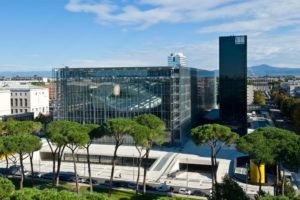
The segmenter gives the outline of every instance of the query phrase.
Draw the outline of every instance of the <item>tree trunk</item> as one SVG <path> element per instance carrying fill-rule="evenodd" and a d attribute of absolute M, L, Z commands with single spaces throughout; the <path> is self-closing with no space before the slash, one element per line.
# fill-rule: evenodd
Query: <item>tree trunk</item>
<path fill-rule="evenodd" d="M 6 166 L 6 172 L 5 176 L 7 177 L 8 176 L 8 172 L 7 174 L 8 170 L 9 162 L 7 154 L 5 154 Z"/>
<path fill-rule="evenodd" d="M 146 182 L 147 168 L 148 164 L 149 156 L 150 149 L 146 149 L 146 154 L 144 167 L 144 171 L 143 184 L 143 194 L 146 194 Z"/>
<path fill-rule="evenodd" d="M 52 153 L 52 157 L 53 169 L 52 168 L 53 172 L 52 182 L 53 188 L 55 185 L 55 178 L 56 164 L 55 166 L 56 162 L 55 153 Z"/>
<path fill-rule="evenodd" d="M 90 157 L 89 150 L 90 144 L 89 144 L 86 149 L 87 151 L 87 158 L 88 170 L 89 180 L 90 188 L 90 192 L 93 192 L 93 186 L 91 172 L 91 170 Z"/>
<path fill-rule="evenodd" d="M 76 185 L 76 191 L 78 195 L 79 193 L 79 187 L 78 182 L 77 169 L 75 157 L 75 148 L 74 150 L 70 150 L 72 151 L 72 155 L 74 168 L 75 177 Z"/>
<path fill-rule="evenodd" d="M 109 196 L 110 197 L 112 193 L 112 187 L 114 172 L 115 166 L 115 162 L 117 155 L 117 151 L 119 146 L 119 142 L 117 141 L 116 141 L 114 153 L 112 162 L 112 166 L 110 180 Z"/>
<path fill-rule="evenodd" d="M 278 180 L 279 176 L 278 171 L 278 162 L 276 162 L 275 172 L 276 176 L 275 174 L 274 188 L 274 196 L 277 196 L 278 194 L 278 185 L 279 181 Z"/>
<path fill-rule="evenodd" d="M 31 177 L 32 187 L 33 185 L 33 176 L 34 172 L 33 165 L 33 152 L 31 153 L 29 153 L 30 162 L 31 170 Z"/>
<path fill-rule="evenodd" d="M 56 153 L 58 148 L 57 146 L 55 150 L 53 150 L 53 147 L 52 147 L 50 142 L 47 138 L 46 140 L 50 148 L 52 156 L 53 171 L 52 174 L 53 172 L 52 183 L 53 188 L 55 185 L 55 170 L 56 166 L 55 168 L 56 158 Z"/>
<path fill-rule="evenodd" d="M 60 185 L 59 184 L 59 176 L 61 164 L 63 154 L 65 146 L 63 147 L 58 151 L 58 155 L 57 168 L 56 177 L 55 175 L 56 179 L 56 186 Z"/>
<path fill-rule="evenodd" d="M 257 166 L 259 173 L 259 195 L 261 195 L 262 190 L 261 189 L 262 185 L 261 180 L 262 176 L 261 178 L 260 164 L 261 166 L 260 162 Z"/>
<path fill-rule="evenodd" d="M 285 190 L 284 192 L 285 188 L 285 170 L 283 167 L 283 171 L 282 182 L 282 196 L 285 196 Z"/>
<path fill-rule="evenodd" d="M 213 154 L 214 155 L 213 151 L 214 153 L 212 146 L 211 148 L 211 169 L 212 183 L 212 191 L 214 189 L 215 183 L 215 172 L 214 174 L 215 168 L 214 170 L 215 165 L 214 162 L 215 162 Z"/>
<path fill-rule="evenodd" d="M 136 194 L 138 194 L 139 186 L 140 171 L 142 160 L 141 152 L 139 152 L 138 165 L 137 179 L 136 182 Z"/>
<path fill-rule="evenodd" d="M 20 185 L 20 189 L 23 189 L 24 175 L 24 170 L 23 161 L 23 157 L 22 153 L 19 153 L 20 164 L 21 168 L 21 174 Z"/>

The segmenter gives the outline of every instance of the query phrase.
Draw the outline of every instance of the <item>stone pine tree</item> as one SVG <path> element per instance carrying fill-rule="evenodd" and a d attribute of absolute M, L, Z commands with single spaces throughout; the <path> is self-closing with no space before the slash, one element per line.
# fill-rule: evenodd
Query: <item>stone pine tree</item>
<path fill-rule="evenodd" d="M 25 178 L 24 173 L 24 164 L 23 162 L 25 158 L 25 155 L 30 153 L 34 151 L 37 145 L 36 142 L 39 143 L 40 143 L 40 138 L 39 138 L 36 136 L 29 134 L 14 134 L 6 137 L 11 137 L 11 140 L 15 143 L 14 148 L 15 146 L 14 152 L 18 153 L 21 170 L 20 188 L 22 189 L 23 187 L 23 183 Z"/>
<path fill-rule="evenodd" d="M 147 138 L 150 134 L 151 130 L 146 126 L 141 125 L 137 123 L 135 123 L 131 135 L 134 140 L 136 149 L 137 149 L 138 153 L 138 170 L 136 184 L 136 193 L 138 193 L 139 188 L 140 170 L 142 165 L 142 161 L 146 154 L 145 153 L 146 148 L 148 144 L 148 142 Z"/>
<path fill-rule="evenodd" d="M 230 128 L 222 125 L 216 124 L 205 124 L 192 129 L 192 138 L 196 145 L 201 146 L 205 144 L 206 144 L 210 147 L 211 153 L 211 161 L 212 169 L 211 173 L 212 177 L 212 187 L 214 190 L 214 187 L 217 183 L 216 171 L 217 163 L 216 159 L 218 154 L 223 147 L 225 146 L 229 146 L 236 142 L 239 136 L 236 133 L 232 132 Z"/>
<path fill-rule="evenodd" d="M 111 172 L 110 181 L 109 196 L 111 196 L 112 191 L 112 187 L 114 172 L 116 161 L 118 148 L 122 145 L 126 136 L 132 132 L 133 125 L 133 121 L 129 119 L 121 118 L 113 118 L 115 119 L 110 119 L 104 122 L 103 127 L 104 133 L 108 136 L 112 137 L 115 141 L 115 147 L 112 161 L 112 165 Z"/>
<path fill-rule="evenodd" d="M 39 137 L 33 136 L 35 137 L 28 137 L 26 143 L 29 143 L 30 144 L 30 148 L 28 154 L 30 160 L 31 174 L 31 180 L 33 184 L 33 177 L 34 171 L 33 162 L 33 158 L 34 152 L 35 152 L 41 149 L 42 145 L 41 140 Z"/>
<path fill-rule="evenodd" d="M 85 146 L 87 154 L 88 173 L 89 176 L 90 192 L 93 192 L 93 187 L 91 171 L 90 154 L 90 147 L 94 139 L 100 138 L 104 135 L 104 131 L 98 126 L 100 125 L 92 124 L 84 124 L 83 126 L 83 130 L 88 134 L 90 139 L 86 145 Z"/>
<path fill-rule="evenodd" d="M 272 127 L 263 127 L 255 130 L 255 134 L 259 134 L 266 142 L 269 146 L 268 147 L 272 153 L 272 157 L 274 158 L 275 172 L 276 175 L 274 187 L 274 194 L 279 195 L 279 187 L 278 187 L 280 180 L 280 166 L 289 167 L 293 168 L 299 166 L 300 162 L 300 139 L 299 135 L 298 135 L 293 132 L 286 130 L 278 128 Z M 271 149 L 269 148 L 274 147 Z M 284 184 L 281 185 L 284 186 Z"/>
<path fill-rule="evenodd" d="M 60 120 L 62 121 L 54 121 L 47 125 L 45 136 L 51 151 L 52 156 L 53 168 L 53 185 L 58 185 L 59 183 L 59 175 L 62 158 L 64 151 L 65 148 L 68 143 L 67 137 L 67 133 L 68 131 L 70 126 L 72 126 L 72 123 L 68 121 Z M 57 169 L 56 166 L 56 159 L 57 161 Z"/>
<path fill-rule="evenodd" d="M 273 151 L 275 146 L 272 142 L 268 141 L 264 135 L 257 131 L 254 131 L 254 132 L 248 135 L 246 135 L 239 139 L 237 143 L 237 149 L 240 151 L 249 155 L 251 160 L 255 163 L 258 169 L 259 175 L 259 194 L 263 193 L 262 192 L 262 184 L 261 182 L 262 176 L 260 168 L 260 165 L 265 164 L 274 164 L 275 156 Z"/>
<path fill-rule="evenodd" d="M 147 169 L 149 161 L 149 155 L 150 151 L 152 148 L 153 144 L 159 145 L 163 144 L 165 137 L 165 131 L 164 133 L 165 128 L 165 124 L 161 119 L 154 115 L 150 114 L 144 114 L 138 116 L 134 118 L 134 122 L 135 121 L 141 125 L 148 127 L 150 130 L 147 134 L 147 141 L 145 144 L 145 150 L 146 148 L 145 157 L 144 169 L 143 184 L 143 192 L 145 195 L 146 191 L 146 181 Z"/>
<path fill-rule="evenodd" d="M 78 179 L 76 162 L 75 153 L 79 148 L 84 148 L 87 143 L 88 143 L 90 139 L 88 134 L 82 126 L 82 125 L 79 124 L 75 122 L 72 122 L 68 127 L 68 129 L 65 133 L 67 137 L 67 143 L 66 147 L 70 149 L 71 151 L 73 162 L 75 177 L 76 187 L 76 191 L 79 195 L 79 190 Z"/>

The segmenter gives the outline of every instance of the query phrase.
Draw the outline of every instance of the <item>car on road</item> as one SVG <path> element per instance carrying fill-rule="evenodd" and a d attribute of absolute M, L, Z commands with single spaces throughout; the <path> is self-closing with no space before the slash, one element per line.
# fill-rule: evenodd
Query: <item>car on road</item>
<path fill-rule="evenodd" d="M 17 165 L 12 165 L 14 166 L 10 166 L 9 169 L 9 174 L 13 175 L 14 176 L 21 176 L 22 172 L 21 166 Z M 29 173 L 27 170 L 23 169 L 24 170 L 24 174 L 26 177 Z"/>
<path fill-rule="evenodd" d="M 45 173 L 41 175 L 41 178 L 46 179 L 53 179 L 54 175 L 51 171 L 50 173 Z"/>
<path fill-rule="evenodd" d="M 165 184 L 163 184 L 159 186 L 156 188 L 157 191 L 162 192 L 170 192 L 171 191 L 171 187 Z"/>
<path fill-rule="evenodd" d="M 190 190 L 186 188 L 179 188 L 178 192 L 179 194 L 190 195 L 192 194 L 191 190 Z"/>
<path fill-rule="evenodd" d="M 127 186 L 127 188 L 134 189 L 136 189 L 137 185 L 134 183 L 128 183 Z"/>
<path fill-rule="evenodd" d="M 201 190 L 194 190 L 192 193 L 192 195 L 205 197 L 209 197 L 209 191 L 206 192 Z"/>
<path fill-rule="evenodd" d="M 41 178 L 42 174 L 38 172 L 34 172 L 32 176 L 31 171 L 27 176 L 31 178 L 31 177 L 36 178 Z"/>

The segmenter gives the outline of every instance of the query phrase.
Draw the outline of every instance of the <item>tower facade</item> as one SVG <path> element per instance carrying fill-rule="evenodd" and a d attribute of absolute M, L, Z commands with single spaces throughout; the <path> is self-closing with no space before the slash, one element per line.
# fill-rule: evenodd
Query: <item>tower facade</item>
<path fill-rule="evenodd" d="M 244 35 L 240 36 L 234 36 L 220 37 L 219 40 L 219 91 L 220 116 L 221 120 L 227 123 L 233 127 L 233 129 L 241 134 L 246 134 L 247 128 L 247 36 Z"/>

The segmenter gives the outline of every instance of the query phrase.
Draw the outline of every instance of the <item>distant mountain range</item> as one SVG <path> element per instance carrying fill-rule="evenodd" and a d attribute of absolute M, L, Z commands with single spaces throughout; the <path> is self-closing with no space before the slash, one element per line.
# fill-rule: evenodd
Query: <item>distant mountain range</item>
<path fill-rule="evenodd" d="M 300 68 L 276 67 L 264 64 L 256 66 L 248 67 L 248 76 L 300 76 Z M 5 77 L 24 76 L 28 77 L 29 76 L 34 76 L 34 75 L 42 77 L 52 77 L 52 71 L 29 71 L 15 72 L 5 71 L 1 72 L 0 70 L 0 77 L 4 76 Z M 219 75 L 219 70 L 214 70 L 217 76 Z"/>
<path fill-rule="evenodd" d="M 300 68 L 296 68 L 280 67 L 276 67 L 264 64 L 263 65 L 253 66 L 248 68 L 248 76 L 300 76 Z"/>
<path fill-rule="evenodd" d="M 248 67 L 248 76 L 300 76 L 300 68 L 276 67 L 264 64 L 256 66 Z M 218 77 L 219 75 L 219 70 L 215 70 L 215 73 Z"/>
<path fill-rule="evenodd" d="M 18 72 L 12 71 L 0 71 L 0 77 L 13 77 L 17 76 L 24 77 L 36 76 L 41 77 L 46 77 L 51 78 L 52 76 L 52 71 L 22 71 Z"/>

